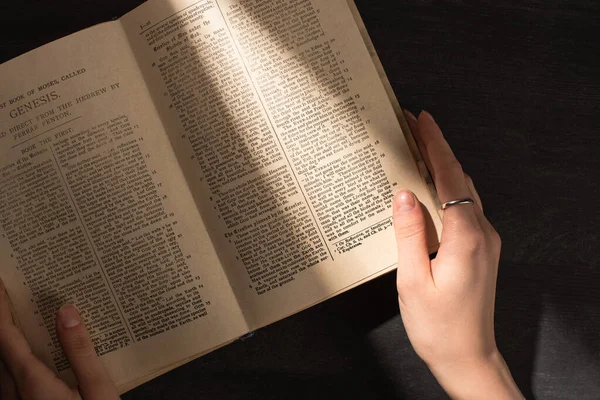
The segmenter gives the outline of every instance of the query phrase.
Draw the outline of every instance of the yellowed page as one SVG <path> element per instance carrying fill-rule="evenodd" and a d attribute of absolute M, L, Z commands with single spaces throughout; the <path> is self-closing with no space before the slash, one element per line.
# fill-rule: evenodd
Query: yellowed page
<path fill-rule="evenodd" d="M 406 139 L 422 177 L 428 188 L 431 198 L 436 206 L 437 214 L 441 220 L 443 216 L 441 206 L 432 177 L 419 150 L 415 140 L 409 128 L 408 124 L 393 90 L 373 44 L 356 6 L 354 0 L 347 0 L 348 6 L 355 20 L 362 37 L 371 57 L 373 63 L 377 71 L 391 103 Z M 434 243 L 430 249 L 437 251 L 438 246 Z"/>
<path fill-rule="evenodd" d="M 17 318 L 35 354 L 67 380 L 73 379 L 54 334 L 54 316 L 60 305 L 68 302 L 78 305 L 96 347 L 117 385 L 124 390 L 149 375 L 227 342 L 245 333 L 247 326 L 196 207 L 130 48 L 120 22 L 111 22 L 88 29 L 35 50 L 0 66 L 0 177 L 0 275 L 14 304 Z"/>
<path fill-rule="evenodd" d="M 391 220 L 391 199 L 398 188 L 410 188 L 421 198 L 431 215 L 431 249 L 436 248 L 440 224 L 436 203 L 418 169 L 391 102 L 346 0 L 295 0 L 276 2 L 268 0 L 172 0 L 164 2 L 151 1 L 121 19 L 197 204 L 250 327 L 254 329 L 284 317 L 394 267 L 397 257 Z"/>

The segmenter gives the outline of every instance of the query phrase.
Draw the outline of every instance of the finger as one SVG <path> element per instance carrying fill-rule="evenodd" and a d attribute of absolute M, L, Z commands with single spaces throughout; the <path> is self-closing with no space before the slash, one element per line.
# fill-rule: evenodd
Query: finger
<path fill-rule="evenodd" d="M 13 379 L 10 373 L 1 360 L 0 363 L 0 399 L 5 400 L 17 400 L 18 396 L 15 384 Z"/>
<path fill-rule="evenodd" d="M 402 292 L 415 286 L 421 287 L 431 280 L 431 268 L 427 244 L 426 225 L 424 212 L 419 202 L 414 194 L 409 191 L 401 191 L 394 197 L 393 214 L 394 226 L 398 252 L 397 287 L 401 297 Z"/>
<path fill-rule="evenodd" d="M 467 173 L 464 174 L 466 183 L 468 188 L 471 193 L 472 197 L 481 210 L 483 211 L 483 207 L 482 204 L 481 199 L 475 187 L 472 179 Z"/>
<path fill-rule="evenodd" d="M 117 391 L 102 362 L 97 355 L 94 348 L 90 337 L 83 323 L 80 315 L 76 308 L 72 305 L 65 305 L 59 310 L 56 325 L 58 337 L 64 352 L 78 381 L 82 397 L 88 400 L 94 400 L 117 399 L 118 395 Z"/>
<path fill-rule="evenodd" d="M 462 168 L 444 137 L 439 127 L 430 114 L 426 111 L 422 111 L 419 116 L 418 121 L 419 134 L 426 148 L 432 168 L 434 172 L 436 186 L 440 200 L 443 203 L 461 198 L 469 197 L 470 193 L 467 187 Z"/>
<path fill-rule="evenodd" d="M 404 113 L 408 122 L 411 131 L 419 149 L 419 151 L 433 179 L 435 179 L 434 174 L 426 147 L 421 138 L 419 131 L 417 118 L 408 110 L 404 110 Z"/>
<path fill-rule="evenodd" d="M 5 365 L 10 372 L 20 393 L 25 397 L 24 393 L 29 394 L 35 392 L 36 388 L 44 387 L 47 388 L 56 385 L 59 379 L 38 359 L 33 354 L 30 347 L 22 334 L 15 325 L 13 321 L 9 305 L 9 301 L 1 279 L 0 281 L 0 356 Z M 55 394 L 58 398 L 68 398 L 58 390 Z"/>
<path fill-rule="evenodd" d="M 461 166 L 444 137 L 439 127 L 430 114 L 423 110 L 418 117 L 419 132 L 428 154 L 434 173 L 434 179 L 439 198 L 442 204 L 449 201 L 469 198 L 473 196 L 468 186 Z M 443 227 L 438 257 L 442 259 L 447 258 L 457 258 L 462 259 L 471 253 L 471 249 L 476 249 L 481 241 L 482 231 L 480 218 L 476 214 L 476 205 L 455 205 L 444 211 L 443 220 Z"/>
<path fill-rule="evenodd" d="M 427 151 L 432 168 L 436 187 L 438 192 L 438 196 L 442 204 L 449 201 L 463 199 L 471 197 L 471 192 L 467 186 L 463 170 L 437 124 L 428 112 L 422 111 L 419 116 L 418 121 L 419 132 Z M 476 220 L 473 207 L 467 206 L 455 206 L 446 210 L 444 214 L 444 221 L 452 222 L 458 219 L 464 222 L 474 224 Z"/>

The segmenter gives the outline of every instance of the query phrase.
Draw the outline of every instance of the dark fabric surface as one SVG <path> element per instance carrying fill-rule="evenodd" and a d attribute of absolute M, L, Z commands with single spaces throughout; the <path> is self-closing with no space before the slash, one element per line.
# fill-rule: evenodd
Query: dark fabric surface
<path fill-rule="evenodd" d="M 593 1 L 568 2 L 532 0 L 517 2 L 495 2 L 356 0 L 362 15 L 401 104 L 414 112 L 424 107 L 436 117 L 465 169 L 472 177 L 483 199 L 485 211 L 504 239 L 497 293 L 497 342 L 515 378 L 528 399 L 600 399 L 600 276 L 598 250 L 600 172 L 597 159 L 600 147 L 596 134 L 600 121 L 600 48 L 596 39 L 600 30 L 600 3 Z M 209 354 L 124 395 L 122 399 L 293 399 L 300 398 L 435 399 L 446 397 L 409 344 L 397 310 L 393 273 L 257 332 L 255 336 Z M 25 1 L 0 4 L 1 33 L 0 62 L 85 27 L 119 16 L 141 3 L 135 0 Z"/>

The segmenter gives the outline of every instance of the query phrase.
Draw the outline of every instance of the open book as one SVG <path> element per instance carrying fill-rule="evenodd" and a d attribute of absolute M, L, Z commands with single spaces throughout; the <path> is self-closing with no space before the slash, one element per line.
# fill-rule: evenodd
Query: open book
<path fill-rule="evenodd" d="M 435 250 L 442 224 L 434 189 L 352 0 L 152 0 L 113 22 L 104 23 L 46 45 L 0 66 L 0 273 L 13 303 L 15 318 L 37 355 L 67 381 L 73 378 L 54 332 L 54 317 L 61 304 L 72 303 L 78 307 L 99 353 L 122 392 L 246 334 L 393 269 L 397 259 L 391 216 L 392 195 L 400 188 L 412 189 L 430 212 L 431 251 Z"/>

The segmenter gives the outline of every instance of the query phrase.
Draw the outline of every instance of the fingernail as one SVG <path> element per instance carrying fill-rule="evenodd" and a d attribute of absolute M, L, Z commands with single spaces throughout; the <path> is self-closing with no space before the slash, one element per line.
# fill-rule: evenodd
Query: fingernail
<path fill-rule="evenodd" d="M 59 319 L 61 323 L 64 328 L 73 328 L 81 323 L 81 318 L 75 306 L 71 305 L 66 305 L 61 307 L 59 311 Z"/>
<path fill-rule="evenodd" d="M 417 122 L 417 118 L 415 117 L 413 113 L 408 110 L 405 109 L 403 110 L 406 117 L 408 119 L 412 122 Z"/>
<path fill-rule="evenodd" d="M 416 202 L 414 194 L 412 192 L 405 190 L 401 190 L 396 196 L 396 210 L 405 212 L 414 209 Z"/>
<path fill-rule="evenodd" d="M 429 120 L 433 122 L 435 122 L 435 121 L 432 115 L 428 112 L 424 110 L 422 110 L 420 115 L 422 115 Z"/>

